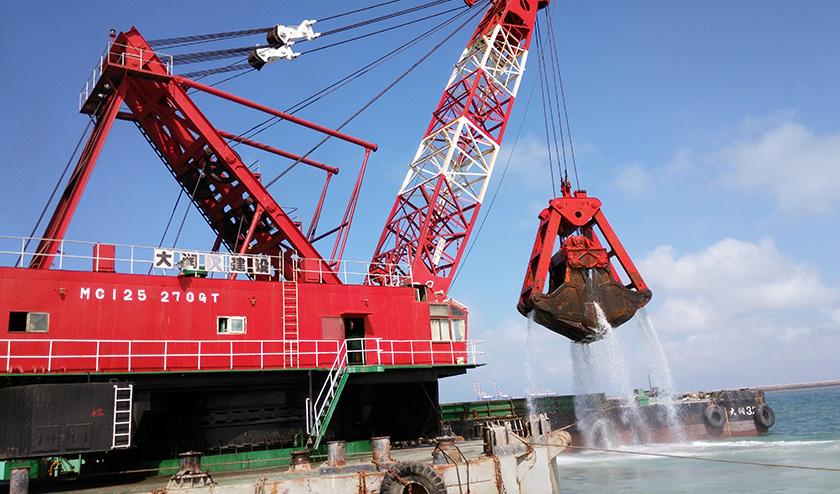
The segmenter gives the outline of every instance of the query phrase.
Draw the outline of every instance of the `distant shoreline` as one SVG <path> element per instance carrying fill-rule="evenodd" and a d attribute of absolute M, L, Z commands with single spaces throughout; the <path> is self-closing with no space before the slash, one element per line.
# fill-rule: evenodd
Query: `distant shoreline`
<path fill-rule="evenodd" d="M 779 391 L 794 390 L 840 386 L 840 379 L 836 380 L 821 381 L 801 383 L 754 386 L 750 388 L 763 391 Z"/>

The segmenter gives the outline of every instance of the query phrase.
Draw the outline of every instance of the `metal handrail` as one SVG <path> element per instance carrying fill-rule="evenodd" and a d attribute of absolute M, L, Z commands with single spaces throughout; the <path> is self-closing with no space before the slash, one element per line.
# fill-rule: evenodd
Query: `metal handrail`
<path fill-rule="evenodd" d="M 90 77 L 86 79 L 79 95 L 79 109 L 81 110 L 85 103 L 91 95 L 108 64 L 125 66 L 127 60 L 138 60 L 142 63 L 154 63 L 160 65 L 170 75 L 174 74 L 174 56 L 152 50 L 146 50 L 134 46 L 109 42 L 106 48 L 99 58 L 98 62 L 91 71 Z M 111 54 L 113 47 L 122 47 L 123 51 L 118 54 Z M 129 50 L 135 53 L 128 53 Z M 153 60 L 157 57 L 157 61 Z"/>
<path fill-rule="evenodd" d="M 37 246 L 44 241 L 54 241 L 60 243 L 57 253 L 45 255 L 58 265 L 58 269 L 81 268 L 83 264 L 77 261 L 101 261 L 103 257 L 93 255 L 93 247 L 101 242 L 0 235 L 0 258 L 12 257 L 14 267 L 24 267 L 35 255 L 44 255 L 37 252 Z M 363 284 L 372 269 L 390 274 L 385 284 L 389 286 L 399 286 L 410 285 L 413 281 L 410 269 L 406 271 L 403 267 L 393 264 L 341 259 L 336 261 L 335 273 L 346 284 Z M 130 274 L 146 274 L 152 266 L 155 273 L 165 273 L 178 270 L 177 266 L 172 268 L 154 268 L 153 253 L 158 246 L 137 244 L 107 243 L 115 248 L 115 256 L 106 260 L 115 262 L 115 269 L 120 266 Z M 291 278 L 297 282 L 302 274 L 317 273 L 323 279 L 325 262 L 321 260 L 293 257 L 293 264 L 295 271 Z M 236 254 L 198 250 L 194 249 L 168 248 L 173 251 L 194 253 L 200 256 L 213 255 L 231 256 Z M 281 255 L 267 256 L 273 266 L 284 267 L 284 256 L 281 251 Z M 82 247 L 88 248 L 88 252 L 77 252 Z M 317 266 L 317 269 L 307 269 L 309 265 Z"/>
<path fill-rule="evenodd" d="M 361 338 L 345 340 L 294 340 L 296 351 L 266 351 L 266 345 L 287 343 L 291 340 L 138 340 L 54 339 L 29 337 L 17 339 L 0 339 L 0 362 L 6 360 L 6 372 L 11 372 L 13 368 L 12 361 L 30 359 L 47 361 L 46 371 L 51 373 L 55 361 L 64 359 L 69 360 L 94 359 L 94 372 L 102 372 L 102 359 L 125 359 L 125 368 L 131 371 L 139 359 L 161 359 L 161 365 L 152 368 L 170 371 L 172 358 L 195 359 L 194 367 L 177 366 L 178 371 L 190 368 L 201 371 L 203 358 L 207 368 L 221 369 L 219 365 L 207 366 L 206 359 L 228 357 L 228 369 L 237 369 L 236 359 L 243 357 L 260 357 L 259 369 L 287 368 L 287 365 L 265 365 L 266 357 L 294 356 L 293 361 L 299 362 L 301 356 L 315 356 L 315 369 L 332 359 L 331 374 L 341 366 L 347 367 L 347 354 L 357 352 L 376 360 L 364 359 L 367 365 L 395 366 L 408 364 L 398 357 L 411 354 L 410 363 L 423 365 L 429 357 L 431 365 L 465 365 L 478 363 L 478 358 L 483 352 L 477 350 L 478 340 L 452 341 L 408 340 L 386 340 L 379 338 Z M 61 353 L 61 347 L 65 344 L 73 345 L 86 344 L 92 349 L 89 353 Z M 347 341 L 361 341 L 361 350 L 348 350 Z M 13 354 L 12 349 L 30 344 L 30 349 L 24 354 Z M 48 347 L 45 353 L 38 353 L 31 350 L 32 345 L 44 345 Z M 170 347 L 179 345 L 195 345 L 195 352 Z M 246 345 L 259 346 L 259 351 L 236 351 Z M 110 345 L 123 346 L 110 352 L 102 347 Z M 163 350 L 156 352 L 146 347 L 156 345 Z M 465 344 L 465 349 L 456 348 L 455 344 Z M 217 348 L 223 345 L 227 347 L 227 351 L 221 351 Z M 408 349 L 400 349 L 401 345 L 408 345 Z M 254 366 L 239 365 L 243 368 Z"/>
<path fill-rule="evenodd" d="M 311 420 L 307 419 L 307 433 L 311 435 L 320 433 L 321 423 L 321 418 L 326 412 L 335 394 L 338 383 L 347 366 L 347 342 L 343 341 L 337 353 L 336 357 L 318 394 L 315 400 L 311 405 L 311 409 L 307 408 L 306 413 L 311 415 Z"/>

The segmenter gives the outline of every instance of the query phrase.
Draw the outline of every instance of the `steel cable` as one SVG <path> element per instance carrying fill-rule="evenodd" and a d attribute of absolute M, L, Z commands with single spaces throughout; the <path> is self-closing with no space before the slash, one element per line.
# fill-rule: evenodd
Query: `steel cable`
<path fill-rule="evenodd" d="M 23 251 L 25 252 L 28 247 L 31 240 L 37 231 L 45 215 L 68 171 L 73 161 L 93 122 L 90 118 L 75 146 L 73 151 L 68 159 L 60 176 L 53 188 L 48 199 L 45 203 L 33 228 L 28 238 L 24 244 Z M 23 254 L 15 265 L 18 266 L 23 262 Z"/>
<path fill-rule="evenodd" d="M 306 54 L 315 52 L 362 39 L 379 34 L 420 22 L 456 11 L 469 9 L 465 6 L 461 6 L 443 11 L 399 24 L 361 35 L 336 42 L 309 50 L 303 51 L 302 54 Z"/>
<path fill-rule="evenodd" d="M 354 29 L 405 15 L 441 4 L 453 1 L 454 0 L 434 0 L 423 4 L 380 16 L 344 26 L 323 32 L 321 36 L 326 36 Z"/>
<path fill-rule="evenodd" d="M 555 151 L 558 161 L 557 165 L 560 170 L 562 157 L 562 166 L 561 181 L 564 177 L 568 177 L 568 164 L 563 125 L 561 118 L 560 100 L 560 96 L 558 92 L 558 87 L 554 60 L 551 56 L 549 47 L 542 40 L 539 28 L 537 34 L 541 63 L 545 64 L 546 72 L 544 76 L 546 80 L 546 85 L 549 98 L 549 110 L 552 112 L 551 117 Z M 545 62 L 545 50 L 549 48 L 549 62 Z M 552 85 L 548 84 L 548 71 L 550 71 L 552 80 Z M 555 120 L 553 113 L 556 106 L 557 119 Z M 549 34 L 549 44 L 553 44 Z M 551 96 L 552 88 L 554 100 L 551 100 Z M 557 148 L 558 139 L 561 147 Z M 559 129 L 559 140 L 557 134 L 557 129 Z M 558 126 L 555 130 L 555 121 Z M 539 27 L 539 20 L 537 24 Z"/>
<path fill-rule="evenodd" d="M 272 27 L 234 31 L 223 33 L 214 33 L 156 40 L 149 43 L 156 47 L 167 46 L 171 48 L 261 33 L 269 31 Z M 173 62 L 182 65 L 218 60 L 246 54 L 256 48 L 264 48 L 270 45 L 254 45 L 241 47 L 173 55 Z M 321 37 L 327 36 L 395 18 L 449 2 L 455 0 L 434 0 L 423 4 L 333 29 L 322 33 Z M 403 25 L 410 25 L 410 22 Z"/>
<path fill-rule="evenodd" d="M 539 32 L 537 29 L 537 47 L 539 67 L 538 77 L 540 78 L 541 97 L 543 105 L 543 117 L 545 129 L 546 145 L 548 151 L 549 167 L 551 181 L 552 193 L 556 197 L 556 182 L 553 169 L 555 165 L 551 147 L 557 148 L 556 143 L 556 132 L 553 124 L 554 117 L 551 108 L 550 93 L 547 89 L 547 80 L 545 72 L 545 64 L 540 41 Z M 552 133 L 549 132 L 549 114 L 551 119 L 551 125 Z M 559 155 L 557 158 L 557 165 L 559 169 Z"/>
<path fill-rule="evenodd" d="M 568 445 L 567 448 L 579 450 L 584 450 L 635 455 L 668 458 L 686 460 L 691 460 L 756 466 L 819 471 L 840 473 L 840 468 L 785 464 L 740 460 L 681 455 L 664 453 L 645 452 L 640 451 L 590 447 Z M 540 446 L 552 446 L 556 448 L 557 444 L 529 442 L 523 440 L 526 444 Z"/>
<path fill-rule="evenodd" d="M 354 71 L 286 109 L 286 113 L 294 114 L 311 105 L 369 72 L 421 40 L 445 27 L 464 15 L 467 11 L 462 11 L 399 46 L 364 66 Z M 284 120 L 278 117 L 272 116 L 242 132 L 238 137 L 252 138 Z M 237 146 L 239 142 L 234 142 L 231 147 Z"/>
<path fill-rule="evenodd" d="M 580 185 L 578 172 L 570 124 L 569 114 L 562 75 L 559 66 L 559 59 L 557 55 L 556 48 L 553 42 L 554 37 L 553 22 L 551 15 L 550 5 L 546 7 L 546 14 L 548 22 L 550 39 L 552 47 L 552 55 L 556 62 L 556 68 L 565 119 L 566 129 L 568 136 L 570 152 L 577 188 L 580 189 Z"/>
<path fill-rule="evenodd" d="M 474 14 L 447 35 L 417 61 L 413 64 L 355 112 L 338 126 L 335 130 L 340 131 L 382 97 L 426 60 L 477 16 L 482 13 L 481 10 L 477 10 Z M 266 188 L 270 187 L 286 174 L 299 164 L 301 160 L 306 158 L 312 153 L 329 140 L 332 137 L 328 135 L 311 148 L 302 156 L 265 184 Z"/>

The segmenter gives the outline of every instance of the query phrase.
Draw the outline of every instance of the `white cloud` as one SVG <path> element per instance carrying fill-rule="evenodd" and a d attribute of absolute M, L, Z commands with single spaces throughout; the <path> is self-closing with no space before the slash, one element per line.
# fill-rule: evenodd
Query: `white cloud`
<path fill-rule="evenodd" d="M 765 192 L 772 194 L 779 208 L 788 213 L 798 213 L 825 212 L 840 201 L 840 188 L 836 187 L 840 179 L 840 133 L 819 134 L 795 122 L 786 121 L 759 132 L 751 132 L 715 153 L 714 157 L 724 166 L 724 172 L 721 179 L 742 190 Z"/>
<path fill-rule="evenodd" d="M 503 147 L 500 155 L 497 160 L 495 173 L 501 173 L 503 167 L 510 161 L 508 173 L 527 185 L 533 187 L 541 187 L 550 186 L 549 178 L 549 158 L 548 149 L 543 139 L 530 135 L 519 138 L 514 151 L 513 145 Z M 515 153 L 511 160 L 511 152 Z"/>
<path fill-rule="evenodd" d="M 697 252 L 679 253 L 671 246 L 659 247 L 639 261 L 639 268 L 654 292 L 651 315 L 663 340 L 680 388 L 752 385 L 835 378 L 840 370 L 840 364 L 834 355 L 840 344 L 840 289 L 822 282 L 815 267 L 797 261 L 780 252 L 771 239 L 754 242 L 725 238 Z"/>
<path fill-rule="evenodd" d="M 691 329 L 713 329 L 714 324 L 723 322 L 739 315 L 750 314 L 756 311 L 775 311 L 793 309 L 820 309 L 838 302 L 838 289 L 822 284 L 815 268 L 795 261 L 782 254 L 771 240 L 767 239 L 755 243 L 729 238 L 725 238 L 697 253 L 678 255 L 672 246 L 660 246 L 639 262 L 639 267 L 649 284 L 666 296 L 662 298 L 663 312 L 675 328 L 683 322 Z"/>
<path fill-rule="evenodd" d="M 620 167 L 617 171 L 616 176 L 613 182 L 614 187 L 630 195 L 639 195 L 647 193 L 653 189 L 654 185 L 650 174 L 644 166 L 640 163 L 636 162 Z"/>

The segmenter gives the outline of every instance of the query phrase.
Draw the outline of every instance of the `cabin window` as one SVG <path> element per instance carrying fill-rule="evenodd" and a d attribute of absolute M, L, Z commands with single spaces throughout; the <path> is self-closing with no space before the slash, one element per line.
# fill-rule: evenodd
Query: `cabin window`
<path fill-rule="evenodd" d="M 440 319 L 432 318 L 431 323 L 432 341 L 451 341 L 450 321 L 447 319 Z"/>
<path fill-rule="evenodd" d="M 246 316 L 219 316 L 217 319 L 217 330 L 218 334 L 246 334 Z"/>
<path fill-rule="evenodd" d="M 466 327 L 465 320 L 461 319 L 452 319 L 452 339 L 455 341 L 464 341 L 466 338 Z"/>
<path fill-rule="evenodd" d="M 449 306 L 444 304 L 430 304 L 430 315 L 433 317 L 449 317 Z"/>
<path fill-rule="evenodd" d="M 466 314 L 464 310 L 453 305 L 443 304 L 430 304 L 430 321 L 431 325 L 432 341 L 464 341 L 466 338 L 466 322 L 464 318 Z"/>
<path fill-rule="evenodd" d="M 33 312 L 11 311 L 9 317 L 8 332 L 25 332 L 44 333 L 48 332 L 49 326 L 49 313 L 43 312 Z"/>
<path fill-rule="evenodd" d="M 432 341 L 464 341 L 466 338 L 465 321 L 460 319 L 431 318 L 431 323 Z"/>

